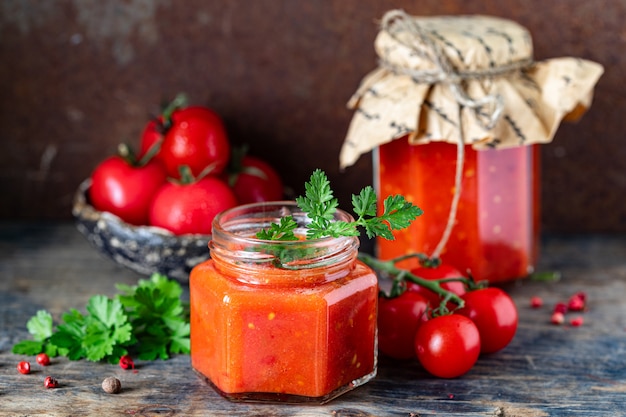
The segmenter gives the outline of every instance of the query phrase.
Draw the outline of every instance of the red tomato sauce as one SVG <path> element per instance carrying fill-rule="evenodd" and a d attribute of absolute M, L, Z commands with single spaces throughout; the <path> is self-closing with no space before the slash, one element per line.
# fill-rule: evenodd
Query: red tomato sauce
<path fill-rule="evenodd" d="M 293 288 L 293 282 L 299 279 L 297 271 L 286 271 L 269 266 L 259 272 L 258 265 L 253 273 L 265 281 L 260 284 L 250 283 L 227 265 L 217 264 L 212 258 L 194 268 L 190 277 L 191 325 L 191 362 L 194 369 L 206 377 L 221 394 L 227 397 L 235 397 L 239 394 L 270 393 L 319 398 L 326 396 L 375 371 L 375 350 L 377 294 L 378 290 L 376 277 L 368 267 L 357 261 L 340 276 L 329 279 L 325 267 L 307 271 L 307 278 Z"/>
<path fill-rule="evenodd" d="M 455 222 L 451 235 L 440 257 L 442 261 L 462 271 L 468 270 L 476 280 L 487 280 L 493 283 L 526 276 L 531 272 L 536 260 L 538 233 L 539 195 L 539 169 L 537 145 L 476 151 L 466 144 L 464 157 L 462 191 Z M 420 145 L 410 145 L 405 137 L 379 147 L 375 179 L 381 195 L 404 194 L 407 199 L 423 209 L 424 214 L 408 228 L 395 233 L 396 241 L 377 240 L 378 257 L 388 259 L 412 252 L 421 252 L 430 256 L 439 242 L 445 229 L 455 188 L 455 174 L 457 155 L 457 145 L 441 142 Z M 410 268 L 417 266 L 416 261 L 399 265 Z"/>

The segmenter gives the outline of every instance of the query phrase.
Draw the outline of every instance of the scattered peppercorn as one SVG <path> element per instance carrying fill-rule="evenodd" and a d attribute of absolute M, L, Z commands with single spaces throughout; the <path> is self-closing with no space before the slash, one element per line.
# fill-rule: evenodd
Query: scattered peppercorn
<path fill-rule="evenodd" d="M 121 383 L 118 378 L 112 377 L 108 377 L 103 380 L 102 385 L 102 389 L 107 393 L 112 394 L 116 394 L 120 392 L 121 390 Z"/>
<path fill-rule="evenodd" d="M 583 317 L 582 316 L 578 316 L 576 317 L 571 319 L 570 321 L 570 325 L 574 327 L 578 327 L 583 325 L 584 321 Z"/>
<path fill-rule="evenodd" d="M 579 292 L 570 297 L 569 301 L 568 302 L 568 309 L 571 311 L 582 311 L 585 309 L 585 305 L 586 295 L 584 292 Z"/>
<path fill-rule="evenodd" d="M 564 314 L 558 311 L 554 311 L 551 317 L 551 323 L 559 325 L 563 323 L 565 318 L 564 319 Z"/>
<path fill-rule="evenodd" d="M 17 368 L 18 372 L 19 372 L 22 374 L 29 374 L 30 372 L 30 363 L 26 361 L 22 361 L 18 363 Z"/>
<path fill-rule="evenodd" d="M 557 313 L 565 314 L 567 311 L 567 305 L 564 303 L 560 302 L 556 304 L 554 308 L 554 312 Z"/>
<path fill-rule="evenodd" d="M 44 380 L 44 384 L 45 388 L 50 389 L 57 388 L 58 386 L 58 381 L 54 378 L 50 376 L 47 376 Z"/>
<path fill-rule="evenodd" d="M 47 366 L 50 364 L 50 360 L 49 356 L 45 353 L 41 353 L 37 355 L 36 358 L 37 363 L 41 365 L 42 366 Z"/>
<path fill-rule="evenodd" d="M 543 304 L 543 300 L 541 297 L 537 296 L 533 296 L 530 300 L 530 304 L 532 308 L 538 308 L 542 306 Z"/>
<path fill-rule="evenodd" d="M 120 357 L 119 364 L 121 368 L 127 370 L 135 367 L 133 359 L 128 355 L 124 355 Z"/>

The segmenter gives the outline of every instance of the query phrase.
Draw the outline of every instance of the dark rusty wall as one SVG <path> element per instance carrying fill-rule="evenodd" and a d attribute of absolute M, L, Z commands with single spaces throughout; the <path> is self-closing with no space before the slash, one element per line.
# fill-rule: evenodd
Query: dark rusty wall
<path fill-rule="evenodd" d="M 69 219 L 72 194 L 81 180 L 122 141 L 135 142 L 147 117 L 158 110 L 159 102 L 184 90 L 194 103 L 211 106 L 225 118 L 233 143 L 249 142 L 252 152 L 272 162 L 296 192 L 316 166 L 327 170 L 343 204 L 348 203 L 349 194 L 371 182 L 371 156 L 367 156 L 341 174 L 338 169 L 338 153 L 352 115 L 345 104 L 364 75 L 376 65 L 372 43 L 377 31 L 376 21 L 390 8 L 403 8 L 410 13 L 423 15 L 484 13 L 514 19 L 533 33 L 536 59 L 574 55 L 604 64 L 606 72 L 598 84 L 593 106 L 578 124 L 561 126 L 553 143 L 543 147 L 543 228 L 555 232 L 626 232 L 624 115 L 626 111 L 626 89 L 622 74 L 626 68 L 626 0 L 575 0 L 561 1 L 527 0 L 476 1 L 452 0 L 387 1 L 333 0 L 309 1 L 275 0 L 256 1 L 152 0 L 1 0 L 0 7 L 0 189 L 2 196 L 0 219 Z"/>

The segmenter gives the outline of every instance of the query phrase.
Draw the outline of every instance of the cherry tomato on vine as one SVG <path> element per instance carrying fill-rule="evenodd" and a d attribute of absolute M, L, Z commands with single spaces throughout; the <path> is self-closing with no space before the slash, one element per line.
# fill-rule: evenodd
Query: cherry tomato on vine
<path fill-rule="evenodd" d="M 456 378 L 468 372 L 475 365 L 480 353 L 480 337 L 479 332 L 473 321 L 462 315 L 452 314 L 435 317 L 424 323 L 418 328 L 415 338 L 415 349 L 419 361 L 426 371 L 437 377 L 444 378 Z"/>
<path fill-rule="evenodd" d="M 428 301 L 422 295 L 415 292 L 406 291 L 398 296 L 393 298 L 379 297 L 378 314 L 378 347 L 380 352 L 389 357 L 397 359 L 410 359 L 415 357 L 415 347 L 414 345 L 415 335 L 419 326 L 427 320 Z"/>
<path fill-rule="evenodd" d="M 499 351 L 508 345 L 513 338 L 516 332 L 518 324 L 518 311 L 513 301 L 509 295 L 500 288 L 492 287 L 485 288 L 471 291 L 462 296 L 465 302 L 465 306 L 455 312 L 471 319 L 476 325 L 480 334 L 482 353 L 491 353 Z"/>
<path fill-rule="evenodd" d="M 233 193 L 226 183 L 214 176 L 208 176 L 194 182 L 186 184 L 167 182 L 163 185 L 154 197 L 150 211 L 150 224 L 164 228 L 178 235 L 183 234 L 211 234 L 213 218 L 221 211 L 235 206 L 237 202 Z"/>
<path fill-rule="evenodd" d="M 435 280 L 451 278 L 465 278 L 465 275 L 460 272 L 457 268 L 447 264 L 440 264 L 434 267 L 426 266 L 422 266 L 411 269 L 411 273 L 427 280 Z M 441 301 L 440 296 L 432 291 L 416 284 L 411 282 L 407 282 L 407 289 L 410 291 L 417 292 L 423 295 L 430 303 L 432 308 L 437 308 Z M 459 296 L 461 296 L 466 293 L 465 284 L 459 281 L 453 281 L 440 284 L 443 288 Z"/>
<path fill-rule="evenodd" d="M 221 173 L 227 165 L 230 157 L 230 146 L 225 127 L 219 115 L 209 108 L 198 106 L 192 106 L 173 111 L 171 117 L 171 124 L 166 131 L 157 157 L 164 162 L 168 176 L 175 178 L 180 178 L 179 167 L 185 165 L 189 167 L 194 176 L 198 176 L 204 171 L 209 169 L 211 174 L 216 175 Z"/>
<path fill-rule="evenodd" d="M 109 212 L 119 217 L 125 222 L 136 225 L 144 225 L 148 223 L 148 215 L 152 198 L 166 179 L 165 169 L 160 162 L 152 159 L 144 165 L 140 165 L 130 156 L 115 155 L 108 158 L 101 162 L 94 170 L 91 176 L 91 185 L 88 193 L 92 204 L 97 210 Z"/>
<path fill-rule="evenodd" d="M 240 204 L 269 201 L 277 201 L 282 199 L 284 195 L 282 181 L 279 175 L 273 167 L 265 161 L 257 157 L 244 155 L 238 165 L 228 174 L 228 181 L 236 196 Z"/>

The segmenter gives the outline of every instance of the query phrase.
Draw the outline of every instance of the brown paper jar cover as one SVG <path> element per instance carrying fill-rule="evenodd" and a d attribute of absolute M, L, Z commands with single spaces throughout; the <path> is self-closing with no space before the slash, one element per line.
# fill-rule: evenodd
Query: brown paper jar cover
<path fill-rule="evenodd" d="M 424 17 L 410 16 L 398 9 L 385 13 L 374 45 L 381 64 L 365 77 L 347 105 L 355 111 L 340 153 L 340 166 L 344 168 L 351 165 L 363 154 L 382 144 L 407 135 L 411 144 L 421 144 L 436 141 L 456 143 L 461 139 L 475 149 L 501 148 L 550 142 L 563 118 L 580 116 L 591 104 L 594 86 L 603 72 L 602 65 L 583 59 L 566 57 L 534 62 L 532 39 L 528 30 L 513 21 L 483 15 Z"/>

